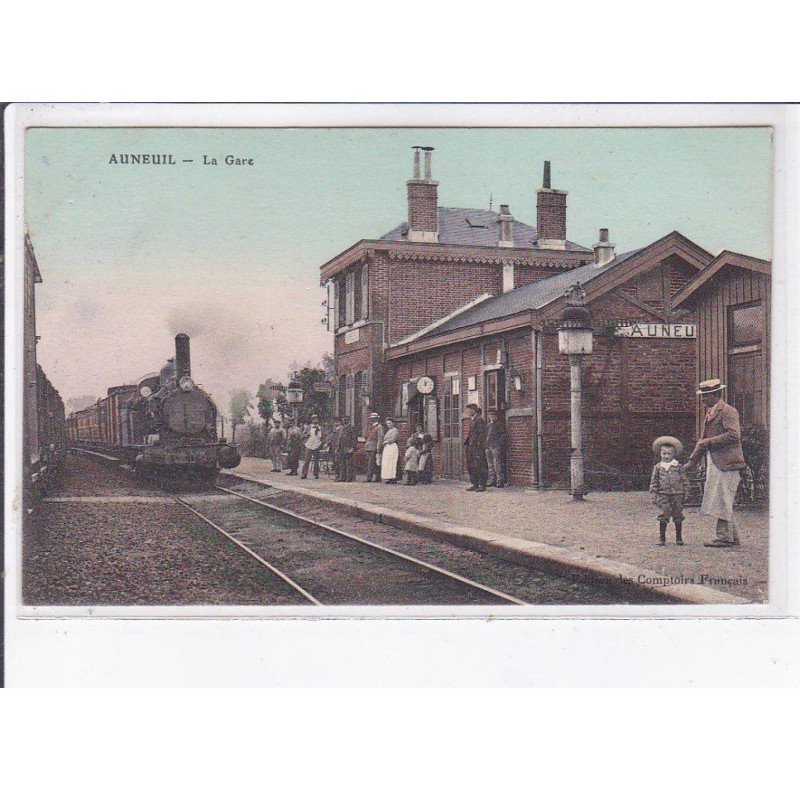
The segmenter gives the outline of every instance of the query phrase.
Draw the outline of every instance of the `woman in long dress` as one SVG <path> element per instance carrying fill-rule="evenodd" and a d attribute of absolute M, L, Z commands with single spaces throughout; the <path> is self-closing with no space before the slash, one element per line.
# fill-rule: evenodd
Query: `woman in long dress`
<path fill-rule="evenodd" d="M 383 439 L 383 447 L 381 455 L 381 480 L 391 484 L 397 484 L 397 466 L 399 454 L 399 449 L 397 441 L 399 432 L 393 420 L 386 418 L 386 425 L 387 429 Z"/>

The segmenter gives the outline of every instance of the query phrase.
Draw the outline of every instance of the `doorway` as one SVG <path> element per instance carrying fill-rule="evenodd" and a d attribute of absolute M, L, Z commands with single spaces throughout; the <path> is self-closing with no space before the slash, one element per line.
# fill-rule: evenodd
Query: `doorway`
<path fill-rule="evenodd" d="M 443 379 L 441 442 L 442 469 L 444 477 L 462 479 L 464 470 L 461 416 L 461 381 L 460 374 L 446 374 Z"/>

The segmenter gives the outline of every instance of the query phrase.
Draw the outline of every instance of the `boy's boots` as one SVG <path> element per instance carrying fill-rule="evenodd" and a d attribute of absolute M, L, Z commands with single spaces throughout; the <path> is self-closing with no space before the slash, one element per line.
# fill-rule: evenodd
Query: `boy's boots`
<path fill-rule="evenodd" d="M 676 541 L 676 545 L 683 545 L 684 543 L 682 536 L 682 521 L 675 521 Z"/>
<path fill-rule="evenodd" d="M 659 521 L 660 538 L 659 545 L 663 547 L 666 543 L 666 537 L 667 521 Z"/>

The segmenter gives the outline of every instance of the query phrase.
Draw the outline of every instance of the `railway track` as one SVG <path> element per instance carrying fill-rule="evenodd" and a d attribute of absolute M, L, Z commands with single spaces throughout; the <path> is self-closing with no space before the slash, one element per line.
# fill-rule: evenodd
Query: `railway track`
<path fill-rule="evenodd" d="M 224 487 L 216 485 L 215 489 L 246 503 L 266 510 L 270 514 L 298 523 L 308 531 L 320 532 L 323 537 L 347 544 L 339 556 L 351 560 L 358 549 L 364 550 L 386 561 L 394 562 L 393 569 L 399 564 L 405 572 L 411 570 L 426 577 L 422 584 L 438 583 L 437 595 L 442 595 L 443 586 L 448 586 L 444 593 L 448 602 L 452 604 L 461 600 L 466 604 L 491 604 L 528 605 L 527 601 L 426 561 L 309 517 Z M 183 497 L 175 497 L 178 503 L 261 564 L 266 569 L 284 581 L 306 600 L 315 605 L 327 605 L 331 603 L 317 597 L 318 590 L 311 591 L 289 576 L 286 569 L 282 569 L 261 554 L 269 550 L 269 541 L 286 532 L 280 524 L 275 528 L 275 519 L 264 519 L 264 536 L 258 545 L 247 543 L 240 537 L 213 520 Z M 342 594 L 340 587 L 332 590 L 334 596 Z M 284 553 L 280 559 L 291 561 Z M 418 602 L 425 602 L 424 595 L 419 597 Z"/>
<path fill-rule="evenodd" d="M 169 490 L 141 482 L 115 458 L 83 449 L 74 451 L 61 496 L 47 498 L 47 523 L 69 532 L 72 538 L 42 536 L 42 545 L 53 562 L 39 593 L 45 598 L 56 584 L 66 601 L 98 604 L 141 603 L 220 603 L 250 605 L 373 606 L 514 606 L 550 603 L 623 603 L 627 600 L 614 590 L 582 582 L 579 576 L 554 575 L 475 550 L 320 505 L 312 499 L 244 479 L 222 476 L 212 489 Z M 95 553 L 97 543 L 118 540 L 113 559 L 113 575 L 106 575 L 110 564 L 106 551 Z M 146 576 L 125 565 L 140 563 L 146 559 Z M 63 557 L 73 565 L 62 577 L 59 565 Z M 79 573 L 79 581 L 66 578 Z"/>

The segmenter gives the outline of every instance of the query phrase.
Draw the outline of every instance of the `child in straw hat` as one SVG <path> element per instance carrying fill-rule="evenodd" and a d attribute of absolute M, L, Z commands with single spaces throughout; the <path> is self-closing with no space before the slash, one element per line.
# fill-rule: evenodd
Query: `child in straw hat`
<path fill-rule="evenodd" d="M 683 445 L 677 438 L 669 436 L 660 436 L 652 443 L 653 453 L 660 458 L 653 469 L 649 491 L 654 495 L 654 503 L 661 509 L 658 515 L 660 540 L 659 545 L 664 546 L 666 542 L 666 531 L 670 518 L 674 521 L 676 534 L 676 545 L 684 545 L 682 536 L 683 508 L 689 484 L 685 469 L 675 458 L 683 452 Z"/>

